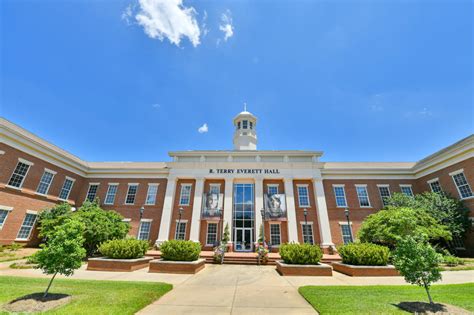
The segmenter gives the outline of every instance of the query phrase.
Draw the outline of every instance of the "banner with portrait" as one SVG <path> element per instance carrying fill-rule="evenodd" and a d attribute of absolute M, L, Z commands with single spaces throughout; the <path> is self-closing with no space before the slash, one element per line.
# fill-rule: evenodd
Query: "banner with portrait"
<path fill-rule="evenodd" d="M 204 193 L 203 195 L 202 210 L 201 217 L 204 218 L 220 218 L 223 210 L 223 194 L 212 193 L 210 192 L 208 193 Z"/>
<path fill-rule="evenodd" d="M 287 215 L 286 203 L 286 199 L 285 194 L 274 194 L 270 195 L 268 194 L 264 194 L 265 216 L 266 220 L 279 219 L 286 219 Z"/>

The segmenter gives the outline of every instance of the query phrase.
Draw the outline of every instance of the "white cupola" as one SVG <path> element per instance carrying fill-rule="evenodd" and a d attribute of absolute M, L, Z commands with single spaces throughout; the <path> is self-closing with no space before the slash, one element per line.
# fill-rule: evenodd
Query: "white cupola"
<path fill-rule="evenodd" d="M 256 129 L 257 119 L 252 113 L 248 112 L 246 108 L 246 104 L 244 104 L 244 110 L 240 113 L 234 118 L 233 123 L 235 127 L 234 137 L 233 138 L 234 150 L 257 150 L 257 140 Z"/>

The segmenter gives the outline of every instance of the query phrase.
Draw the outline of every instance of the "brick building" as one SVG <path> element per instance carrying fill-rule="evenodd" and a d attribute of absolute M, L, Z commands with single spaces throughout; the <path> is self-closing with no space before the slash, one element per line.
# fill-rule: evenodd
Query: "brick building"
<path fill-rule="evenodd" d="M 444 191 L 463 200 L 470 210 L 470 217 L 474 218 L 474 196 L 471 188 L 474 183 L 474 135 L 470 136 L 417 162 L 395 163 L 369 163 L 321 162 L 322 151 L 271 151 L 257 150 L 257 118 L 245 110 L 234 118 L 234 151 L 190 151 L 170 152 L 171 162 L 90 162 L 84 161 L 4 119 L 0 121 L 0 243 L 16 242 L 35 245 L 38 241 L 35 225 L 38 213 L 60 202 L 68 202 L 74 207 L 80 207 L 85 200 L 99 197 L 102 208 L 119 212 L 131 226 L 130 234 L 158 243 L 169 239 L 182 238 L 198 241 L 209 250 L 220 237 L 225 224 L 229 225 L 233 248 L 237 251 L 251 251 L 263 222 L 266 239 L 275 247 L 284 242 L 314 242 L 325 248 L 346 242 L 356 233 L 365 217 L 383 207 L 384 198 L 396 192 L 412 195 L 425 191 Z M 470 233 L 465 240 L 456 240 L 456 247 L 473 252 L 473 237 Z M 346 221 L 345 208 L 350 210 L 350 227 Z M 145 210 L 140 218 L 141 207 Z"/>

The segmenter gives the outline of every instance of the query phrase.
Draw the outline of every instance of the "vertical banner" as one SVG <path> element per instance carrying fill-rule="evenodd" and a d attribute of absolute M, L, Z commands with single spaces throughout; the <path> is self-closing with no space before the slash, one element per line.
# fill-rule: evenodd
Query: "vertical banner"
<path fill-rule="evenodd" d="M 286 201 L 285 194 L 274 194 L 270 195 L 268 194 L 264 194 L 264 199 L 266 219 L 286 219 Z"/>
<path fill-rule="evenodd" d="M 221 217 L 223 206 L 223 194 L 212 193 L 208 192 L 210 193 L 204 193 L 203 196 L 202 208 L 201 217 L 204 218 L 217 218 Z"/>

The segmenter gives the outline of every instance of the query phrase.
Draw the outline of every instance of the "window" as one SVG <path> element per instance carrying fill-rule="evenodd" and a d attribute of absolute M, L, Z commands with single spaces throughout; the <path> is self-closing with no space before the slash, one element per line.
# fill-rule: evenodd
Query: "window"
<path fill-rule="evenodd" d="M 125 203 L 126 204 L 134 204 L 137 191 L 138 187 L 138 184 L 128 184 L 128 189 L 126 198 Z"/>
<path fill-rule="evenodd" d="M 313 236 L 312 224 L 305 224 L 303 223 L 302 225 L 303 241 L 305 243 L 313 244 L 314 243 Z"/>
<path fill-rule="evenodd" d="M 433 192 L 438 193 L 442 192 L 442 191 L 439 180 L 437 178 L 429 181 L 428 182 L 428 183 L 432 191 Z"/>
<path fill-rule="evenodd" d="M 471 188 L 468 183 L 463 172 L 464 171 L 460 171 L 455 174 L 450 174 L 452 177 L 458 190 L 461 199 L 472 197 L 473 195 Z"/>
<path fill-rule="evenodd" d="M 310 206 L 309 201 L 308 190 L 308 186 L 306 185 L 304 186 L 297 186 L 298 196 L 299 206 L 302 207 L 306 207 Z"/>
<path fill-rule="evenodd" d="M 190 203 L 191 187 L 193 187 L 189 184 L 183 184 L 181 185 L 180 198 L 180 205 L 189 205 Z"/>
<path fill-rule="evenodd" d="M 253 129 L 253 122 L 250 121 L 249 124 L 250 129 Z"/>
<path fill-rule="evenodd" d="M 239 120 L 238 125 L 238 129 L 241 129 L 241 122 Z"/>
<path fill-rule="evenodd" d="M 176 224 L 175 239 L 179 240 L 183 240 L 185 239 L 186 229 L 186 222 L 177 222 Z"/>
<path fill-rule="evenodd" d="M 217 243 L 217 223 L 208 223 L 207 230 L 206 244 L 209 245 L 213 245 Z"/>
<path fill-rule="evenodd" d="M 344 244 L 347 244 L 351 242 L 352 236 L 352 230 L 348 224 L 346 223 L 342 223 L 340 224 L 342 236 Z"/>
<path fill-rule="evenodd" d="M 38 214 L 27 213 L 25 218 L 18 233 L 17 238 L 17 239 L 24 240 L 30 239 L 29 238 L 32 230 L 36 221 L 37 215 Z"/>
<path fill-rule="evenodd" d="M 31 164 L 25 163 L 27 161 L 21 162 L 23 161 L 19 161 L 9 181 L 8 185 L 17 188 L 21 188 L 23 184 L 24 180 L 29 169 Z"/>
<path fill-rule="evenodd" d="M 337 185 L 339 186 L 333 186 L 336 202 L 337 207 L 347 207 L 347 204 L 345 195 L 345 191 L 344 186 L 343 186 Z"/>
<path fill-rule="evenodd" d="M 243 129 L 247 129 L 248 127 L 248 121 L 247 120 L 243 120 L 242 123 Z"/>
<path fill-rule="evenodd" d="M 270 224 L 270 241 L 272 246 L 279 246 L 281 243 L 281 239 L 280 224 Z"/>
<path fill-rule="evenodd" d="M 89 189 L 86 198 L 86 200 L 90 200 L 88 201 L 93 202 L 96 197 L 99 185 L 100 184 L 90 183 L 89 185 Z"/>
<path fill-rule="evenodd" d="M 141 240 L 149 240 L 150 229 L 151 225 L 151 221 L 147 221 L 143 220 L 140 223 L 139 231 L 138 235 L 138 239 Z"/>
<path fill-rule="evenodd" d="M 268 195 L 271 196 L 279 193 L 279 186 L 275 184 L 276 185 L 268 185 L 267 190 L 268 188 Z"/>
<path fill-rule="evenodd" d="M 68 199 L 73 186 L 75 180 L 71 178 L 67 177 L 66 177 L 59 195 L 59 199 L 66 200 Z"/>
<path fill-rule="evenodd" d="M 220 184 L 210 184 L 210 193 L 213 194 L 218 194 L 219 196 L 220 192 Z"/>
<path fill-rule="evenodd" d="M 49 189 L 53 179 L 56 172 L 51 171 L 49 170 L 45 170 L 40 180 L 40 182 L 37 188 L 37 192 L 38 194 L 42 194 L 44 195 L 48 193 Z"/>
<path fill-rule="evenodd" d="M 104 204 L 108 204 L 110 205 L 114 204 L 116 195 L 118 188 L 118 184 L 113 184 L 109 183 L 109 184 L 105 199 Z"/>
<path fill-rule="evenodd" d="M 370 203 L 368 194 L 367 189 L 368 188 L 364 185 L 356 185 L 356 190 L 360 206 L 361 207 L 370 207 Z"/>
<path fill-rule="evenodd" d="M 391 194 L 390 193 L 389 186 L 387 185 L 378 185 L 379 192 L 381 200 L 382 200 L 383 206 L 386 206 L 387 204 L 387 198 L 390 198 Z"/>
<path fill-rule="evenodd" d="M 401 192 L 407 196 L 411 196 L 412 198 L 413 194 L 412 187 L 411 185 L 400 185 Z"/>
<path fill-rule="evenodd" d="M 10 210 L 12 210 L 12 208 L 5 209 L 1 208 L 0 209 L 0 230 L 2 229 L 4 224 L 6 220 Z"/>
<path fill-rule="evenodd" d="M 457 236 L 453 236 L 453 238 L 451 242 L 451 244 L 454 248 L 459 250 L 461 249 L 465 249 L 464 241 L 463 240 L 460 236 L 456 235 Z"/>
<path fill-rule="evenodd" d="M 155 205 L 156 201 L 156 198 L 158 190 L 158 184 L 149 184 L 148 187 L 147 195 L 146 200 L 146 205 Z"/>

